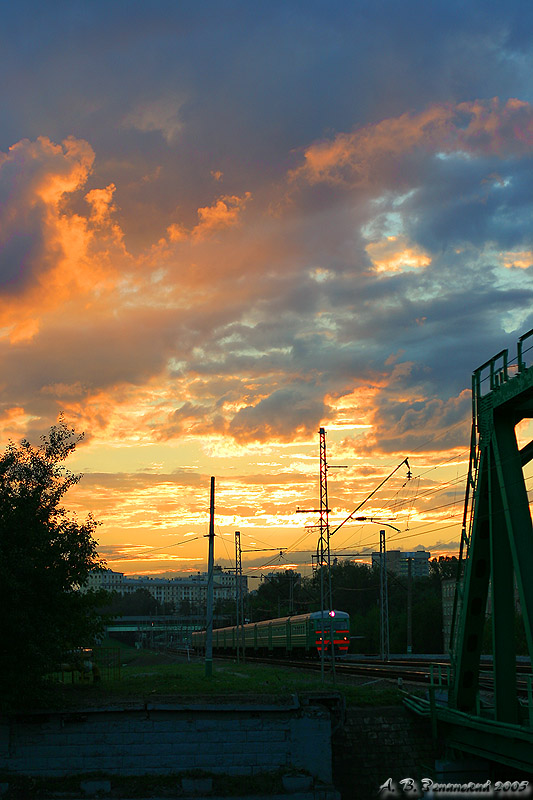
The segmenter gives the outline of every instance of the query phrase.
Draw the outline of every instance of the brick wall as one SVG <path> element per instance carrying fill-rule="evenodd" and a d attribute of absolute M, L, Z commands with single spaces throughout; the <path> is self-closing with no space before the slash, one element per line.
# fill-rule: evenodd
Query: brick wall
<path fill-rule="evenodd" d="M 378 796 L 378 788 L 390 777 L 396 782 L 406 777 L 417 778 L 426 777 L 424 766 L 434 767 L 434 752 L 429 720 L 418 717 L 401 706 L 376 708 L 351 708 L 347 711 L 345 725 L 338 729 L 333 736 L 333 770 L 335 787 L 341 791 L 343 800 L 367 800 Z"/>
<path fill-rule="evenodd" d="M 216 706 L 194 708 L 179 706 L 159 706 L 122 710 L 110 709 L 77 713 L 59 713 L 13 716 L 0 720 L 0 771 L 36 776 L 51 776 L 99 771 L 121 775 L 174 773 L 194 769 L 233 775 L 249 775 L 291 766 L 304 770 L 322 781 L 331 783 L 331 726 L 329 712 L 319 708 L 301 708 L 296 699 L 292 707 L 260 706 L 243 708 Z"/>

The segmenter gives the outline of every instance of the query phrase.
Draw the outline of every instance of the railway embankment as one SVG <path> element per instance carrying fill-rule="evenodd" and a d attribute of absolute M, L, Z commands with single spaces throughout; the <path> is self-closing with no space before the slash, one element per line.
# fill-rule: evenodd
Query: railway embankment
<path fill-rule="evenodd" d="M 105 775 L 113 786 L 126 776 L 208 775 L 231 780 L 254 777 L 260 781 L 266 773 L 295 771 L 310 776 L 315 787 L 335 787 L 345 800 L 376 797 L 377 788 L 389 778 L 424 777 L 434 760 L 428 721 L 416 717 L 400 706 L 370 707 L 344 707 L 342 694 L 333 692 L 322 696 L 276 698 L 269 702 L 251 702 L 244 699 L 223 697 L 195 703 L 173 703 L 157 702 L 119 707 L 26 713 L 4 717 L 0 724 L 0 772 L 5 782 L 26 775 L 37 779 L 99 775 Z M 323 796 L 338 797 L 335 793 Z"/>
<path fill-rule="evenodd" d="M 145 653 L 128 662 L 125 657 L 120 680 L 56 685 L 32 707 L 15 702 L 0 717 L 0 782 L 14 785 L 26 778 L 36 781 L 35 785 L 67 785 L 94 775 L 104 776 L 112 787 L 111 797 L 129 797 L 120 791 L 132 776 L 164 780 L 168 797 L 184 796 L 181 786 L 182 776 L 213 776 L 213 797 L 220 793 L 220 786 L 238 784 L 228 795 L 239 796 L 238 786 L 251 779 L 256 793 L 274 794 L 282 776 L 292 771 L 308 776 L 328 800 L 338 796 L 331 788 L 343 789 L 343 800 L 369 799 L 388 777 L 417 777 L 416 768 L 429 754 L 430 730 L 423 730 L 425 721 L 411 716 L 401 705 L 392 706 L 398 693 L 391 687 L 375 688 L 337 683 L 337 687 L 323 686 L 316 674 L 291 669 L 229 663 L 219 664 L 213 676 L 206 680 L 201 665 L 164 659 Z M 178 787 L 173 795 L 170 786 Z"/>

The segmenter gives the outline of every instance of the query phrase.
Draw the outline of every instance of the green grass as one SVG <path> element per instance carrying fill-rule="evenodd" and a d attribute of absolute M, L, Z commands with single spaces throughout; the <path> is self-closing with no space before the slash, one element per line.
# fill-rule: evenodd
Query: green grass
<path fill-rule="evenodd" d="M 179 661 L 162 653 L 136 649 L 109 639 L 103 646 L 120 646 L 121 668 L 120 679 L 93 682 L 61 683 L 51 679 L 24 698 L 18 697 L 8 702 L 7 712 L 27 709 L 38 710 L 96 708 L 111 705 L 132 705 L 160 702 L 182 704 L 205 702 L 287 702 L 293 694 L 297 694 L 336 690 L 341 692 L 349 705 L 389 705 L 401 702 L 401 696 L 395 687 L 376 688 L 356 685 L 340 679 L 333 685 L 330 674 L 322 684 L 319 673 L 255 664 L 215 661 L 212 676 L 206 677 L 204 663 Z"/>

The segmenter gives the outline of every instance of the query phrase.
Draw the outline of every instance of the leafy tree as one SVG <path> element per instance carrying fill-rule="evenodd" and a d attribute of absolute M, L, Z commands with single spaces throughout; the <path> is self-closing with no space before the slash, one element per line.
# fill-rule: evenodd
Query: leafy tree
<path fill-rule="evenodd" d="M 146 588 L 140 588 L 129 594 L 122 594 L 118 592 L 110 592 L 105 605 L 102 609 L 103 614 L 114 616 L 147 616 L 165 613 L 165 608 Z"/>
<path fill-rule="evenodd" d="M 441 581 L 447 579 L 451 578 L 455 579 L 457 576 L 459 561 L 456 556 L 440 556 L 438 559 L 433 557 L 429 562 L 430 577 L 438 576 Z"/>
<path fill-rule="evenodd" d="M 78 591 L 90 572 L 100 567 L 94 536 L 97 523 L 90 514 L 82 524 L 61 506 L 63 495 L 81 479 L 63 467 L 62 462 L 71 454 L 81 438 L 61 420 L 36 448 L 24 439 L 19 446 L 10 442 L 0 460 L 0 604 L 2 611 L 0 626 L 0 688 L 10 693 L 18 686 L 31 685 L 54 668 L 68 650 L 83 646 L 90 646 L 101 626 L 101 619 L 96 612 L 100 593 Z"/>
<path fill-rule="evenodd" d="M 190 616 L 192 613 L 192 605 L 190 599 L 184 599 L 180 601 L 178 609 L 178 613 L 183 616 Z"/>
<path fill-rule="evenodd" d="M 275 618 L 291 614 L 305 613 L 308 609 L 310 597 L 306 581 L 302 580 L 299 574 L 290 570 L 267 576 L 257 589 L 249 598 L 249 612 L 254 621 Z M 292 600 L 292 612 L 291 609 L 291 598 Z"/>

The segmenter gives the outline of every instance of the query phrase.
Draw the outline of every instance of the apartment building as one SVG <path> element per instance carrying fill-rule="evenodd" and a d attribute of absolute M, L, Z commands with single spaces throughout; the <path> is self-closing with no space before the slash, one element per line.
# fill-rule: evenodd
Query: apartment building
<path fill-rule="evenodd" d="M 193 605 L 206 603 L 208 575 L 206 572 L 198 572 L 190 577 L 168 578 L 143 576 L 139 577 L 127 577 L 123 573 L 105 569 L 90 574 L 85 589 L 101 589 L 122 594 L 129 594 L 141 589 L 147 590 L 159 603 L 172 603 L 177 609 L 183 601 L 189 601 Z M 217 565 L 214 569 L 213 577 L 215 602 L 219 600 L 235 600 L 235 591 L 236 581 L 235 572 L 225 571 L 222 567 Z M 247 576 L 242 576 L 242 588 L 244 593 L 248 593 Z"/>
<path fill-rule="evenodd" d="M 411 561 L 411 571 L 412 577 L 429 577 L 429 566 L 430 552 L 418 550 L 413 551 L 387 550 L 386 555 L 386 561 L 387 571 L 391 573 L 406 577 L 408 573 L 409 558 Z M 381 556 L 380 552 L 372 552 L 372 566 L 379 567 Z"/>

